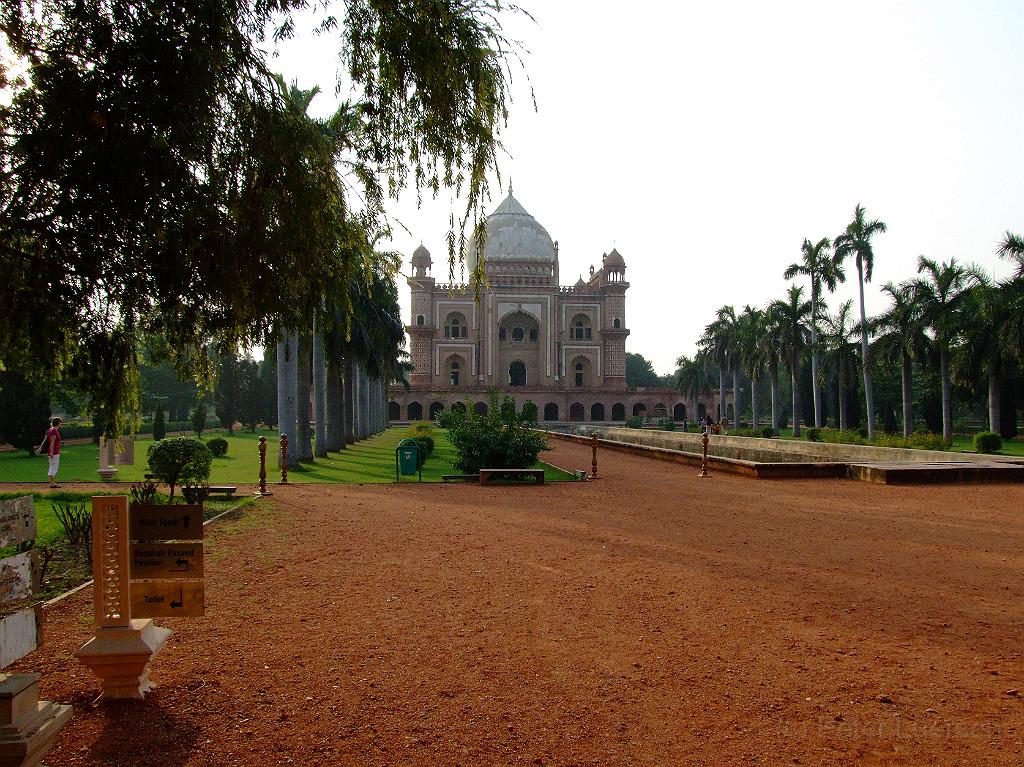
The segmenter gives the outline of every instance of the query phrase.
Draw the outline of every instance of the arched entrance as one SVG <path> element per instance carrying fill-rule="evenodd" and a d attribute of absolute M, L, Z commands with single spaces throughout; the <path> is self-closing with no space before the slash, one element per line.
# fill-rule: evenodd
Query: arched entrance
<path fill-rule="evenodd" d="M 686 405 L 682 403 L 677 403 L 673 409 L 673 420 L 679 422 L 686 420 Z"/>
<path fill-rule="evenodd" d="M 632 410 L 632 415 L 636 417 L 646 417 L 646 408 L 645 404 L 641 402 L 635 404 Z"/>
<path fill-rule="evenodd" d="M 569 419 L 572 421 L 584 421 L 584 413 L 585 413 L 583 404 L 577 402 L 571 405 L 569 411 Z"/>
<path fill-rule="evenodd" d="M 544 406 L 543 417 L 545 421 L 557 421 L 559 417 L 559 409 L 557 404 L 552 402 L 553 403 L 548 403 Z"/>
<path fill-rule="evenodd" d="M 465 414 L 466 410 L 466 405 L 462 402 L 456 402 L 451 406 L 451 410 L 454 414 L 456 412 L 460 413 Z"/>
<path fill-rule="evenodd" d="M 526 386 L 527 382 L 527 372 L 525 364 L 520 359 L 512 362 L 509 368 L 509 386 Z"/>
<path fill-rule="evenodd" d="M 488 411 L 488 407 L 486 403 L 482 402 L 477 402 L 474 407 L 474 411 L 479 415 L 486 416 Z"/>
<path fill-rule="evenodd" d="M 400 420 L 401 416 L 400 409 L 400 405 L 394 401 L 390 401 L 388 404 L 388 419 L 392 421 Z"/>
<path fill-rule="evenodd" d="M 435 420 L 437 416 L 444 408 L 442 402 L 435 402 L 430 405 L 429 412 L 429 416 L 430 420 Z"/>
<path fill-rule="evenodd" d="M 408 404 L 407 414 L 410 421 L 422 420 L 423 416 L 423 409 L 421 403 L 415 401 Z"/>
<path fill-rule="evenodd" d="M 603 403 L 594 403 L 591 407 L 591 421 L 605 421 L 605 409 Z"/>
<path fill-rule="evenodd" d="M 668 413 L 667 408 L 664 404 L 659 402 L 654 406 L 653 413 L 653 417 L 658 418 L 666 418 Z"/>
<path fill-rule="evenodd" d="M 625 421 L 625 407 L 623 403 L 615 403 L 612 407 L 612 421 Z"/>

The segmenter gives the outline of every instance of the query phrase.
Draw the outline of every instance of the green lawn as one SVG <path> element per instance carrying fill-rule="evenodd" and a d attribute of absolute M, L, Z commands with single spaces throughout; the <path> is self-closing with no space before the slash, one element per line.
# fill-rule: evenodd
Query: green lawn
<path fill-rule="evenodd" d="M 395 447 L 400 439 L 406 435 L 405 429 L 395 428 L 370 438 L 289 472 L 289 480 L 293 482 L 356 483 L 386 483 L 395 481 Z M 236 432 L 232 437 L 221 431 L 204 432 L 204 439 L 222 435 L 229 443 L 228 455 L 213 460 L 210 478 L 210 484 L 234 484 L 241 489 L 255 486 L 258 480 L 259 465 L 258 444 L 260 433 Z M 58 482 L 98 482 L 98 447 L 91 445 L 64 446 L 58 478 Z M 0 453 L 0 482 L 42 482 L 46 480 L 47 461 L 44 456 L 30 457 L 24 451 Z M 455 472 L 451 465 L 452 449 L 443 430 L 434 430 L 435 450 L 424 466 L 423 481 L 439 482 L 441 475 Z M 152 439 L 137 439 L 135 445 L 135 466 L 118 466 L 117 480 L 123 482 L 142 481 L 146 472 L 146 453 Z M 277 434 L 263 431 L 268 440 L 268 483 L 280 479 L 276 465 Z M 544 465 L 546 482 L 571 479 L 572 475 Z"/>

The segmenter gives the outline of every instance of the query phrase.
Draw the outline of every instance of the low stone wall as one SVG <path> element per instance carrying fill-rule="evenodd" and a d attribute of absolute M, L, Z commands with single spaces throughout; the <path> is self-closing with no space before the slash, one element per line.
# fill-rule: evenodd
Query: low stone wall
<path fill-rule="evenodd" d="M 1022 458 L 957 452 L 935 451 L 802 441 L 711 435 L 709 443 L 709 454 L 726 458 L 762 462 L 882 462 L 886 463 L 907 462 L 993 462 L 1024 463 Z M 579 426 L 576 432 L 586 435 L 597 433 L 600 439 L 700 454 L 702 435 L 695 433 L 587 426 Z"/>

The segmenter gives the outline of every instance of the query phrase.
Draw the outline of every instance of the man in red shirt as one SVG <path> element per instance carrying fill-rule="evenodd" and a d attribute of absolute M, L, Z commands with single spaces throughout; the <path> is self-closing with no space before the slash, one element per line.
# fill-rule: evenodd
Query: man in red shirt
<path fill-rule="evenodd" d="M 51 418 L 51 428 L 47 431 L 43 442 L 39 447 L 37 452 L 41 452 L 46 449 L 49 460 L 48 476 L 51 488 L 61 487 L 56 483 L 56 476 L 59 468 L 61 437 L 59 430 L 62 420 L 58 417 Z"/>

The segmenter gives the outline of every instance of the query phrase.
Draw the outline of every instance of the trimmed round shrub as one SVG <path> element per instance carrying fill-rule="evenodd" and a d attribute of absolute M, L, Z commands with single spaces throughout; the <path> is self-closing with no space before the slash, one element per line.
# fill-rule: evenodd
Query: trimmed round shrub
<path fill-rule="evenodd" d="M 226 455 L 228 451 L 228 443 L 226 439 L 221 437 L 216 437 L 207 441 L 207 446 L 214 457 L 222 457 Z"/>
<path fill-rule="evenodd" d="M 1002 439 L 1000 433 L 990 432 L 980 432 L 974 435 L 973 444 L 975 452 L 980 453 L 995 453 L 1001 450 L 1002 446 Z"/>
<path fill-rule="evenodd" d="M 768 439 L 772 438 L 776 438 L 778 436 L 777 431 L 772 427 L 770 426 L 760 427 L 760 437 Z"/>
<path fill-rule="evenodd" d="M 173 496 L 175 486 L 186 482 L 198 483 L 208 479 L 213 456 L 209 448 L 199 438 L 180 436 L 167 438 L 151 445 L 147 454 L 147 463 L 151 473 L 161 481 L 169 485 Z"/>
<path fill-rule="evenodd" d="M 676 431 L 676 425 L 674 421 L 670 420 L 666 420 L 662 425 L 662 429 L 666 431 Z"/>
<path fill-rule="evenodd" d="M 642 418 L 639 416 L 632 416 L 627 418 L 624 424 L 625 428 L 629 428 L 633 429 L 642 427 Z"/>
<path fill-rule="evenodd" d="M 418 435 L 413 438 L 421 448 L 420 452 L 428 457 L 433 453 L 435 445 L 433 438 L 428 435 Z"/>
<path fill-rule="evenodd" d="M 539 414 L 537 405 L 531 400 L 527 400 L 523 406 L 520 417 L 522 422 L 526 424 L 536 424 Z"/>
<path fill-rule="evenodd" d="M 817 427 L 811 427 L 806 430 L 806 440 L 813 442 L 821 442 L 822 438 L 821 429 Z"/>

